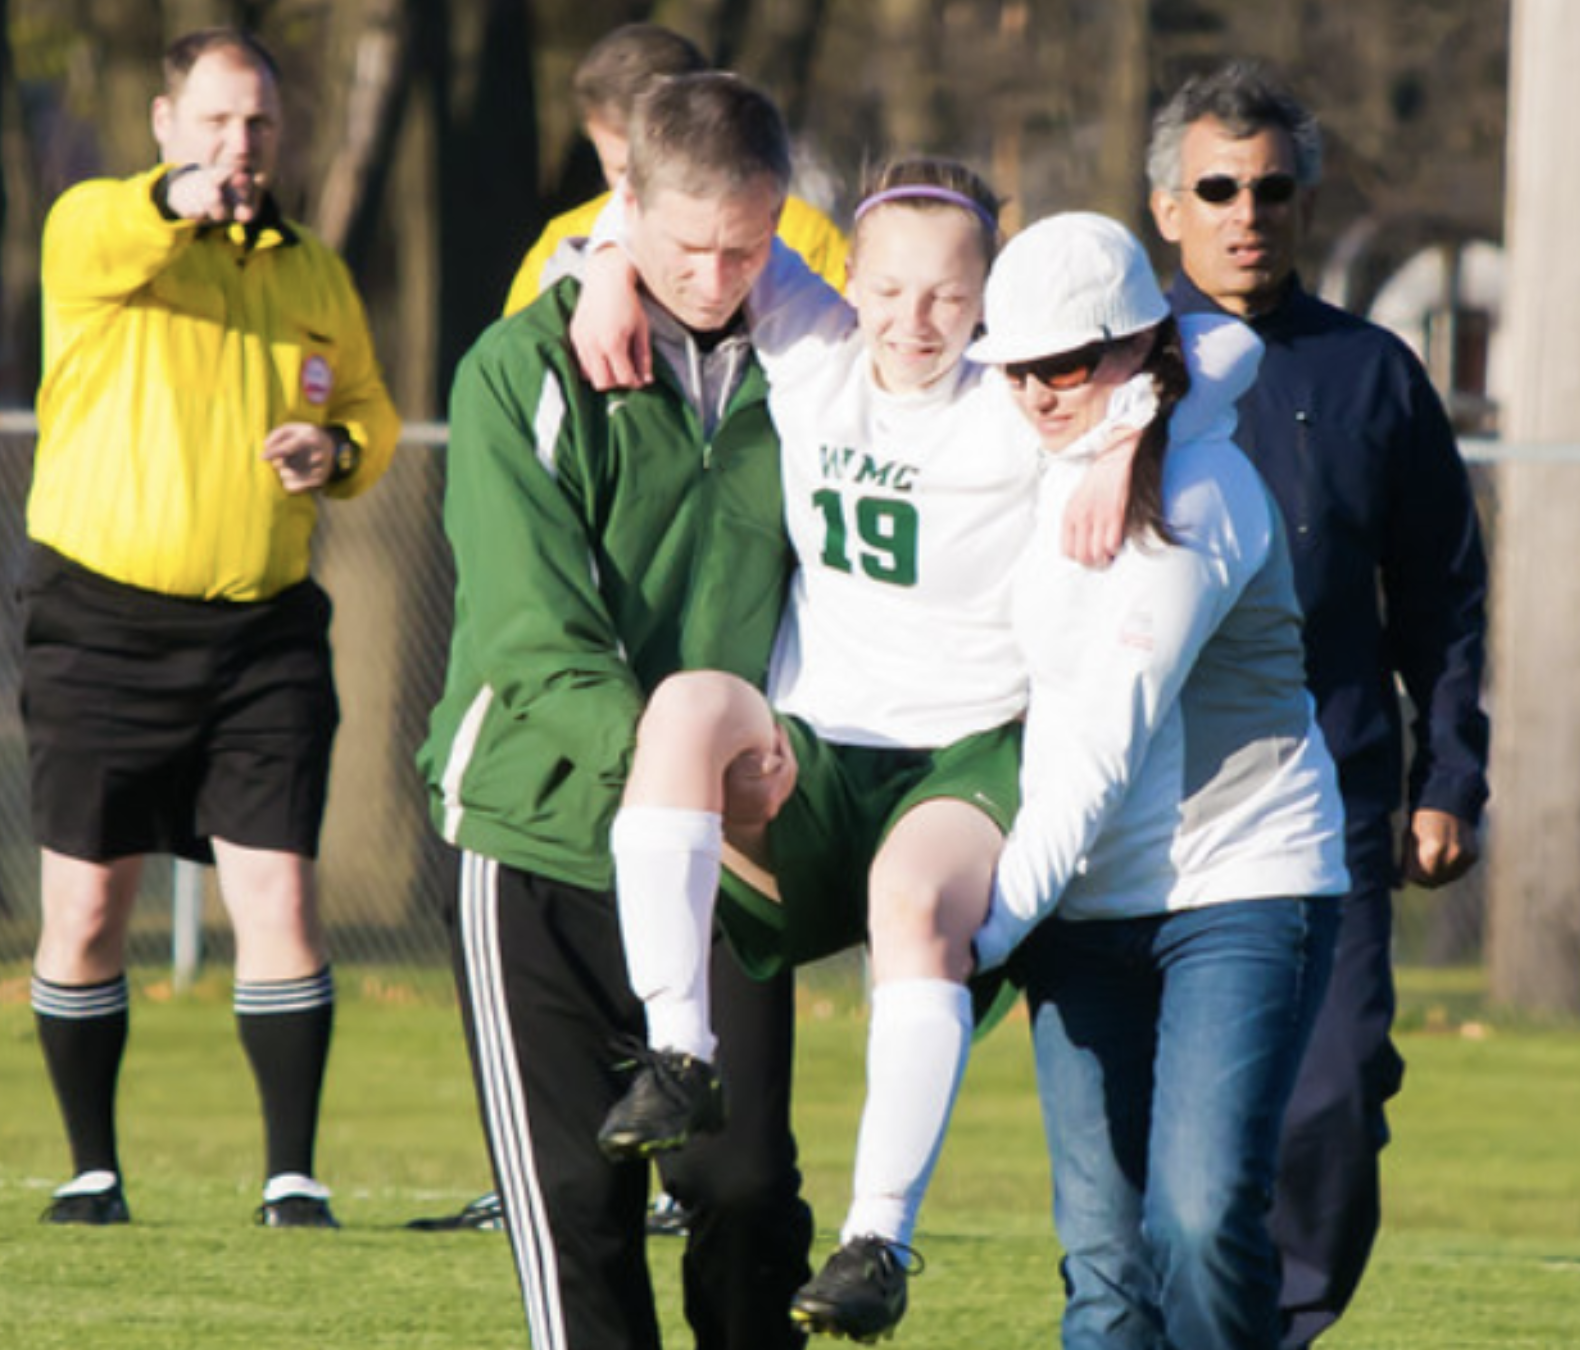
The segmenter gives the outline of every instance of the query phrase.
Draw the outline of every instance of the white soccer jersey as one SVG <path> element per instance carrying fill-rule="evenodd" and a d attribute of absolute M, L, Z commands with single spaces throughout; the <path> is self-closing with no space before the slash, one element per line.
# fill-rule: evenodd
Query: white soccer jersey
<path fill-rule="evenodd" d="M 996 374 L 968 362 L 927 391 L 903 398 L 879 389 L 848 311 L 830 292 L 788 306 L 773 294 L 777 267 L 753 296 L 753 338 L 771 382 L 770 406 L 780 433 L 788 528 L 799 562 L 775 650 L 768 692 L 774 707 L 802 718 L 825 740 L 856 745 L 934 748 L 1012 720 L 1024 710 L 1027 675 L 1010 619 L 1010 579 L 1033 526 L 1038 468 L 1036 441 Z"/>

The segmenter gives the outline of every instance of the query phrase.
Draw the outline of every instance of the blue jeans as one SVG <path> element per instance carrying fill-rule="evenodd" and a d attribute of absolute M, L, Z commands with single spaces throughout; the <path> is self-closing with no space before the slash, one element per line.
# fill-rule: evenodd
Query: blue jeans
<path fill-rule="evenodd" d="M 1140 919 L 1074 923 L 1052 918 L 1029 940 L 1021 958 L 1030 1003 L 1039 1088 L 1054 1178 L 1056 1227 L 1065 1252 L 1064 1350 L 1275 1350 L 1279 1342 L 1279 1259 L 1267 1227 L 1283 1113 L 1329 973 L 1340 907 L 1334 899 L 1246 900 Z"/>

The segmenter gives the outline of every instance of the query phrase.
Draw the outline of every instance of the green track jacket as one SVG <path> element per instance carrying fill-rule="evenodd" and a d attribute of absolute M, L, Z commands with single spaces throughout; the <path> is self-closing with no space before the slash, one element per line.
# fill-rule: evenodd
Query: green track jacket
<path fill-rule="evenodd" d="M 454 627 L 446 686 L 417 759 L 428 785 L 433 822 L 450 843 L 527 871 L 596 890 L 613 885 L 606 837 L 629 768 L 636 723 L 648 694 L 665 676 L 682 669 L 722 669 L 762 684 L 789 572 L 777 443 L 766 405 L 766 381 L 744 347 L 735 356 L 749 365 L 711 436 L 667 362 L 655 359 L 656 379 L 649 388 L 599 395 L 579 379 L 566 331 L 578 286 L 564 281 L 529 309 L 492 325 L 463 360 L 452 392 L 445 523 L 457 570 Z"/>

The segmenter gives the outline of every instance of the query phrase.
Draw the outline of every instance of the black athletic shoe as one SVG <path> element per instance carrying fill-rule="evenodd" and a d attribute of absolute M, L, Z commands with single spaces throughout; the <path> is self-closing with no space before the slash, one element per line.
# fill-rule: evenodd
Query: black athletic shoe
<path fill-rule="evenodd" d="M 504 1229 L 502 1203 L 497 1193 L 491 1192 L 473 1201 L 456 1214 L 431 1218 L 420 1218 L 408 1222 L 404 1227 L 417 1231 L 458 1231 L 462 1230 L 499 1231 Z"/>
<path fill-rule="evenodd" d="M 809 1331 L 870 1344 L 891 1336 L 907 1309 L 907 1276 L 925 1268 L 918 1252 L 876 1236 L 864 1236 L 850 1240 L 831 1255 L 821 1272 L 796 1293 L 791 1303 L 791 1319 Z"/>
<path fill-rule="evenodd" d="M 102 1191 L 54 1196 L 40 1217 L 40 1221 L 53 1224 L 70 1224 L 105 1226 L 129 1223 L 130 1215 L 121 1186 L 117 1183 Z"/>
<path fill-rule="evenodd" d="M 675 1051 L 653 1051 L 644 1046 L 633 1049 L 632 1065 L 639 1066 L 631 1086 L 609 1112 L 598 1134 L 598 1144 L 607 1157 L 617 1160 L 638 1159 L 683 1146 L 694 1133 L 718 1132 L 725 1120 L 721 1079 L 710 1063 Z"/>
<path fill-rule="evenodd" d="M 262 1226 L 277 1228 L 299 1228 L 338 1229 L 341 1225 L 332 1212 L 326 1199 L 304 1195 L 286 1195 L 272 1201 L 265 1202 L 256 1212 L 256 1222 Z"/>

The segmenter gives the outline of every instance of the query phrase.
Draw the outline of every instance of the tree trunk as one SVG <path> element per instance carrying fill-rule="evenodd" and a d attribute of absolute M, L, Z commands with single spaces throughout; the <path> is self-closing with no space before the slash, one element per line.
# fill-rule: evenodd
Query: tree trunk
<path fill-rule="evenodd" d="M 1580 705 L 1569 682 L 1580 665 L 1580 569 L 1576 569 L 1574 508 L 1580 465 L 1525 459 L 1502 466 L 1499 479 L 1493 637 L 1493 834 L 1491 838 L 1489 951 L 1492 993 L 1499 1002 L 1534 1013 L 1580 1013 Z M 1567 137 L 1556 133 L 1567 115 L 1575 62 L 1580 56 L 1580 8 L 1566 0 L 1515 0 L 1511 67 L 1507 205 L 1509 394 L 1503 434 L 1511 442 L 1580 442 L 1580 332 L 1574 325 L 1573 298 L 1580 293 L 1580 253 L 1573 248 L 1573 222 L 1580 209 L 1580 190 Z"/>
<path fill-rule="evenodd" d="M 133 173 L 152 164 L 158 156 L 150 125 L 150 102 L 161 86 L 160 63 L 166 39 L 158 24 L 150 21 L 143 7 L 110 0 L 88 0 L 78 10 L 94 45 L 89 64 L 94 73 L 93 88 L 74 90 L 74 97 L 86 96 L 94 110 L 90 120 L 99 132 L 103 172 L 118 176 Z"/>
<path fill-rule="evenodd" d="M 43 218 L 38 179 L 17 93 L 16 64 L 11 51 L 6 0 L 0 0 L 0 407 L 23 403 L 37 379 L 39 235 Z"/>
<path fill-rule="evenodd" d="M 721 63 L 736 68 L 762 85 L 776 100 L 792 130 L 802 125 L 807 115 L 812 69 L 826 9 L 825 0 L 781 0 L 769 6 L 753 6 L 751 17 L 738 51 L 721 59 Z"/>
<path fill-rule="evenodd" d="M 1118 0 L 1107 10 L 1108 77 L 1102 87 L 1100 114 L 1101 139 L 1097 158 L 1095 191 L 1089 208 L 1105 213 L 1139 230 L 1146 194 L 1140 168 L 1147 136 L 1148 0 Z"/>
<path fill-rule="evenodd" d="M 317 124 L 323 131 L 314 142 L 329 149 L 316 155 L 312 181 L 316 188 L 308 215 L 316 230 L 331 247 L 345 254 L 355 226 L 377 207 L 403 102 L 409 35 L 403 0 L 367 0 L 357 9 L 339 5 L 320 50 L 324 53 Z"/>
<path fill-rule="evenodd" d="M 1003 0 L 998 13 L 996 58 L 1005 73 L 1004 87 L 991 102 L 992 135 L 991 150 L 991 184 L 1001 199 L 1000 226 L 1006 235 L 1013 235 L 1026 225 L 1024 185 L 1025 126 L 1030 109 L 1028 69 L 1034 60 L 1029 41 L 1030 0 Z"/>
<path fill-rule="evenodd" d="M 874 56 L 880 67 L 882 117 L 885 136 L 884 154 L 907 155 L 938 152 L 941 132 L 938 80 L 939 63 L 932 41 L 937 27 L 932 0 L 878 0 L 878 34 L 881 46 Z"/>

